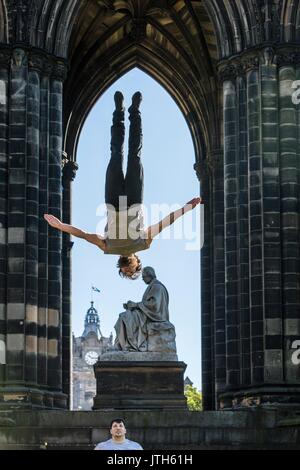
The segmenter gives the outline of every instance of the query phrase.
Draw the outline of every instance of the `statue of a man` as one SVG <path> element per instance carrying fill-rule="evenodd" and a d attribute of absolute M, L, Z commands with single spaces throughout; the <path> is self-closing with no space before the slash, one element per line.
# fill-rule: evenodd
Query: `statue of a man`
<path fill-rule="evenodd" d="M 142 277 L 144 281 L 148 286 L 143 296 L 142 301 L 137 303 L 130 301 L 123 305 L 126 311 L 121 313 L 115 327 L 116 332 L 115 349 L 126 351 L 135 351 L 146 352 L 150 350 L 155 351 L 155 345 L 149 348 L 149 337 L 152 332 L 148 333 L 152 326 L 155 332 L 154 336 L 158 334 L 162 336 L 160 344 L 163 344 L 163 337 L 165 334 L 165 341 L 170 343 L 170 329 L 171 331 L 173 349 L 176 353 L 174 326 L 169 321 L 169 309 L 168 311 L 169 297 L 166 287 L 161 282 L 157 280 L 155 272 L 152 267 L 145 267 L 142 272 Z"/>

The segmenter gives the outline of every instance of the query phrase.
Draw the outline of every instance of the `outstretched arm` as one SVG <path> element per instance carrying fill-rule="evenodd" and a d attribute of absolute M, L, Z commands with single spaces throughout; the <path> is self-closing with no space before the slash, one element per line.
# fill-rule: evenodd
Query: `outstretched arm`
<path fill-rule="evenodd" d="M 183 207 L 171 213 L 159 222 L 151 226 L 146 230 L 148 243 L 150 244 L 154 237 L 158 235 L 164 229 L 174 223 L 177 219 L 181 217 L 186 213 L 193 209 L 199 204 L 203 202 L 201 197 L 197 197 L 186 203 Z"/>
<path fill-rule="evenodd" d="M 44 218 L 48 223 L 52 227 L 64 232 L 68 233 L 76 237 L 84 239 L 90 243 L 97 245 L 100 249 L 105 250 L 105 242 L 103 238 L 99 235 L 86 232 L 80 229 L 68 224 L 62 223 L 59 219 L 52 215 L 48 214 L 44 214 Z"/>

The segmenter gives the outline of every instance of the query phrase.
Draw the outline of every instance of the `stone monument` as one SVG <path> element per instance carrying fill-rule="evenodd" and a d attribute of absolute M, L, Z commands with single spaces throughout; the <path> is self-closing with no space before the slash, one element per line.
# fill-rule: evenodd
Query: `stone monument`
<path fill-rule="evenodd" d="M 97 381 L 97 394 L 94 400 L 94 409 L 186 409 L 186 400 L 184 396 L 184 386 L 183 375 L 187 364 L 178 361 L 175 339 L 176 335 L 174 326 L 169 320 L 169 295 L 167 289 L 156 277 L 153 267 L 144 267 L 141 277 L 148 286 L 140 302 L 128 301 L 122 305 L 126 309 L 121 313 L 115 325 L 116 335 L 114 347 L 109 351 L 102 355 L 100 360 L 94 366 L 95 374 Z"/>

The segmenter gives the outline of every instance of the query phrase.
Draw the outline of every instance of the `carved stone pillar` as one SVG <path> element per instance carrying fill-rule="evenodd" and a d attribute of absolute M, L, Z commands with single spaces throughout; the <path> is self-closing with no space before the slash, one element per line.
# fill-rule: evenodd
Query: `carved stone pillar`
<path fill-rule="evenodd" d="M 62 352 L 62 366 L 63 388 L 64 393 L 69 397 L 68 406 L 72 401 L 72 384 L 71 378 L 72 374 L 71 365 L 72 341 L 71 318 L 71 284 L 72 264 L 71 251 L 73 243 L 69 234 L 63 232 L 62 268 L 62 343 L 63 347 Z M 72 182 L 75 178 L 78 165 L 75 161 L 69 160 L 65 151 L 63 154 L 63 176 L 62 180 L 63 184 L 63 219 L 65 223 L 71 223 L 72 199 Z"/>
<path fill-rule="evenodd" d="M 225 216 L 225 310 L 226 332 L 226 388 L 218 397 L 220 407 L 245 406 L 269 403 L 300 403 L 300 368 L 292 361 L 293 341 L 300 338 L 300 324 L 298 320 L 300 304 L 299 193 L 300 162 L 299 108 L 293 99 L 294 85 L 300 73 L 299 57 L 296 53 L 288 54 L 285 47 L 274 49 L 269 47 L 239 56 L 221 65 L 220 75 L 223 82 L 224 130 L 224 194 Z"/>
<path fill-rule="evenodd" d="M 212 241 L 211 210 L 211 178 L 209 166 L 207 160 L 197 162 L 194 167 L 201 186 L 201 195 L 204 201 L 204 231 L 205 235 L 204 244 L 201 250 L 201 329 L 202 367 L 202 380 L 203 402 L 203 409 L 210 410 L 214 408 L 214 397 L 215 389 L 213 355 L 213 317 L 213 295 L 211 288 L 213 272 L 210 263 L 213 246 Z"/>
<path fill-rule="evenodd" d="M 1 191 L 0 269 L 3 277 L 0 294 L 0 352 L 4 343 L 5 360 L 1 367 L 0 405 L 7 407 L 16 405 L 22 407 L 66 407 L 66 396 L 62 394 L 61 363 L 61 301 L 62 295 L 61 282 L 61 234 L 49 228 L 43 218 L 45 211 L 61 217 L 61 198 L 62 106 L 62 86 L 66 68 L 63 61 L 33 49 L 27 50 L 25 46 L 21 48 L 4 47 L 0 52 L 0 85 L 1 141 L 0 145 Z"/>
<path fill-rule="evenodd" d="M 7 354 L 7 321 L 7 280 L 6 276 L 8 257 L 8 204 L 7 200 L 8 194 L 8 171 L 9 173 L 8 163 L 9 159 L 8 154 L 8 119 L 9 107 L 8 98 L 9 76 L 11 56 L 9 49 L 4 49 L 0 51 L 0 387 L 5 379 L 6 373 L 6 368 L 5 366 Z"/>
<path fill-rule="evenodd" d="M 208 158 L 209 165 L 212 177 L 212 200 L 211 204 L 213 244 L 212 258 L 213 268 L 212 284 L 213 298 L 213 314 L 211 319 L 212 323 L 213 335 L 214 379 L 215 384 L 214 389 L 214 394 L 213 409 L 217 409 L 217 394 L 224 389 L 226 379 L 225 366 L 225 328 L 224 307 L 225 293 L 224 270 L 224 182 L 223 153 L 222 149 L 215 149 L 209 153 Z"/>

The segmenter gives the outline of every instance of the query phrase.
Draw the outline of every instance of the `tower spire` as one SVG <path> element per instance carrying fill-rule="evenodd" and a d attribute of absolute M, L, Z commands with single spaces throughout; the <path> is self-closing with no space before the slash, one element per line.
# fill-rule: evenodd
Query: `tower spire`
<path fill-rule="evenodd" d="M 84 331 L 82 335 L 82 337 L 86 337 L 89 333 L 93 332 L 97 334 L 97 338 L 98 336 L 102 337 L 103 336 L 100 329 L 100 318 L 97 310 L 95 309 L 93 300 L 91 300 L 91 305 L 89 309 L 87 311 L 85 318 L 84 327 Z"/>

